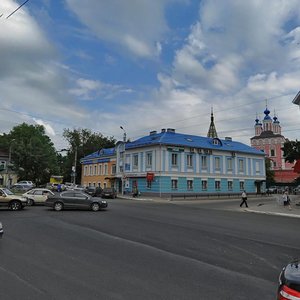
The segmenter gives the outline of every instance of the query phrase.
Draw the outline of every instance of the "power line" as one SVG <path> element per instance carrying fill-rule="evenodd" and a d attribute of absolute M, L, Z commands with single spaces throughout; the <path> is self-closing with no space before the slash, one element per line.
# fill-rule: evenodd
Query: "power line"
<path fill-rule="evenodd" d="M 30 0 L 27 0 L 18 7 L 10 14 L 5 18 L 7 19 L 11 16 L 16 12 Z"/>

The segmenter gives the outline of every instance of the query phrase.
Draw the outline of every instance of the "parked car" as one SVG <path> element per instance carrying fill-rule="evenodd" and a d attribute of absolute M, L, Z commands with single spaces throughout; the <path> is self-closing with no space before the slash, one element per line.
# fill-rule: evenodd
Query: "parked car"
<path fill-rule="evenodd" d="M 277 297 L 278 300 L 295 300 L 300 299 L 300 260 L 295 260 L 284 267 L 280 274 L 279 279 L 279 283 Z"/>
<path fill-rule="evenodd" d="M 37 204 L 44 204 L 46 200 L 49 195 L 54 195 L 54 194 L 51 190 L 43 188 L 35 188 L 28 191 L 21 196 L 25 197 L 27 200 L 27 204 L 30 206 Z"/>
<path fill-rule="evenodd" d="M 102 195 L 103 189 L 101 187 L 89 186 L 90 187 L 86 187 L 84 191 L 86 193 L 94 197 L 101 197 Z"/>
<path fill-rule="evenodd" d="M 31 189 L 32 189 L 32 187 L 27 185 L 15 184 L 14 186 L 13 184 L 10 188 L 10 190 L 14 193 L 22 194 L 23 193 Z"/>
<path fill-rule="evenodd" d="M 0 221 L 0 238 L 2 238 L 4 232 L 2 223 Z"/>
<path fill-rule="evenodd" d="M 296 194 L 300 194 L 300 185 L 298 186 L 295 188 L 294 187 L 293 193 Z"/>
<path fill-rule="evenodd" d="M 113 188 L 104 188 L 102 192 L 101 198 L 102 197 L 103 198 L 111 198 L 113 199 L 117 197 L 117 193 L 115 189 Z"/>
<path fill-rule="evenodd" d="M 24 208 L 27 204 L 27 199 L 22 196 L 16 195 L 13 192 L 6 188 L 0 188 L 0 206 L 5 206 L 11 209 L 12 210 L 20 210 Z"/>
<path fill-rule="evenodd" d="M 275 186 L 271 186 L 267 188 L 267 192 L 271 194 L 277 193 L 277 187 Z"/>
<path fill-rule="evenodd" d="M 98 211 L 108 206 L 107 202 L 97 197 L 92 197 L 92 196 L 80 191 L 66 191 L 58 194 L 49 196 L 46 200 L 45 203 L 46 206 L 51 207 L 55 210 L 58 211 L 69 208 L 84 209 L 90 209 L 93 211 Z"/>
<path fill-rule="evenodd" d="M 20 181 L 15 184 L 25 185 L 28 185 L 33 187 L 34 185 L 35 184 L 31 181 Z"/>

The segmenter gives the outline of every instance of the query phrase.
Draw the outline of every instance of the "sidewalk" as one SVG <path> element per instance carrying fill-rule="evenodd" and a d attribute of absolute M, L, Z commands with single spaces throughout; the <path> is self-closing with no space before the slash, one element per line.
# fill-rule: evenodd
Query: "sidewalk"
<path fill-rule="evenodd" d="M 290 195 L 291 199 L 291 211 L 289 208 L 282 205 L 279 200 L 280 195 L 272 195 L 272 196 L 257 198 L 252 198 L 256 200 L 260 200 L 258 204 L 251 203 L 251 198 L 248 199 L 249 208 L 242 207 L 241 209 L 238 204 L 228 208 L 231 210 L 263 214 L 284 216 L 289 217 L 300 218 L 300 199 L 299 195 Z M 134 198 L 130 195 L 118 195 L 118 198 L 123 199 L 139 201 L 152 201 L 164 203 L 171 202 L 175 203 L 178 202 L 183 202 L 190 203 L 194 202 L 203 203 L 208 203 L 212 201 L 217 201 L 221 202 L 228 201 L 232 201 L 237 200 L 237 204 L 241 199 L 224 199 L 216 200 L 196 199 L 169 201 L 171 200 L 167 198 L 151 197 L 143 196 Z"/>

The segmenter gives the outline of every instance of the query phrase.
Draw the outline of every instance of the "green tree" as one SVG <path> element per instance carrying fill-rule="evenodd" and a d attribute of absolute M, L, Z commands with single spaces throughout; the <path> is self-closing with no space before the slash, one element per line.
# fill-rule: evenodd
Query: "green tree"
<path fill-rule="evenodd" d="M 266 186 L 269 187 L 273 185 L 275 185 L 275 180 L 274 178 L 275 174 L 273 170 L 271 170 L 271 160 L 268 158 L 266 158 L 265 161 L 266 177 Z"/>
<path fill-rule="evenodd" d="M 283 155 L 285 159 L 285 161 L 292 163 L 295 161 L 300 159 L 300 141 L 296 141 L 289 141 L 285 142 L 283 148 L 282 147 L 283 153 Z"/>
<path fill-rule="evenodd" d="M 72 130 L 68 129 L 64 129 L 63 136 L 69 144 L 69 148 L 67 154 L 64 164 L 63 174 L 65 181 L 73 181 L 72 175 L 75 175 L 72 171 L 72 166 L 76 167 L 75 173 L 76 175 L 76 182 L 79 182 L 81 178 L 81 168 L 80 159 L 87 155 L 97 151 L 103 148 L 109 148 L 115 146 L 116 140 L 112 137 L 105 137 L 100 133 L 91 132 L 91 130 L 87 129 L 74 129 Z"/>
<path fill-rule="evenodd" d="M 11 160 L 13 164 L 15 172 L 18 174 L 20 180 L 30 180 L 35 182 L 39 185 L 48 182 L 51 174 L 58 172 L 57 155 L 53 144 L 50 139 L 45 133 L 44 127 L 40 125 L 29 125 L 25 123 L 14 127 L 9 134 L 5 134 L 0 138 L 0 143 L 5 149 L 11 153 Z"/>

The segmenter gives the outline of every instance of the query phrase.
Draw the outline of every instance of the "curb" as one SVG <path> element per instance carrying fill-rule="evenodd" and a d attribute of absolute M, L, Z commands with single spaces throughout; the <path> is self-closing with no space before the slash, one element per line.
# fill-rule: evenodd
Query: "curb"
<path fill-rule="evenodd" d="M 247 212 L 260 214 L 275 215 L 289 217 L 296 218 L 300 218 L 300 215 L 292 214 L 293 213 L 288 214 L 284 213 L 271 212 L 259 211 L 246 209 L 243 211 Z"/>

